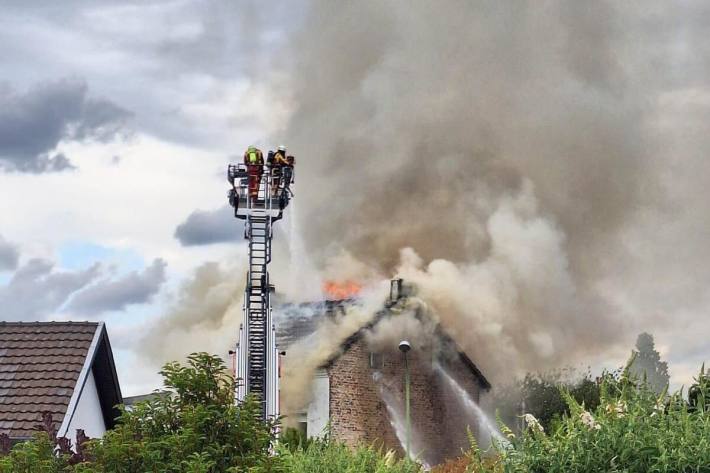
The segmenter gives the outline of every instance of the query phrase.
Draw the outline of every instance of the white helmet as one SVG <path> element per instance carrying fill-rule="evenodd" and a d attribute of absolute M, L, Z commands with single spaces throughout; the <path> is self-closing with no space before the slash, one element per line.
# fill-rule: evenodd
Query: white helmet
<path fill-rule="evenodd" d="M 285 153 L 286 149 L 286 146 L 282 145 L 281 145 L 277 147 L 278 151 L 284 151 Z"/>

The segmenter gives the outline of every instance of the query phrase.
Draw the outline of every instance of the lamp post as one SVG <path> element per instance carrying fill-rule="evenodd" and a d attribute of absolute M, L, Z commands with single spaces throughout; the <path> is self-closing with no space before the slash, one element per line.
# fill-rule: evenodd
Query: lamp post
<path fill-rule="evenodd" d="M 410 450 L 411 427 L 410 408 L 410 377 L 407 354 L 411 349 L 411 345 L 408 341 L 404 340 L 399 343 L 398 349 L 403 353 L 405 373 L 404 377 L 405 399 L 405 411 L 406 433 L 406 444 L 405 448 L 407 457 L 411 459 Z"/>

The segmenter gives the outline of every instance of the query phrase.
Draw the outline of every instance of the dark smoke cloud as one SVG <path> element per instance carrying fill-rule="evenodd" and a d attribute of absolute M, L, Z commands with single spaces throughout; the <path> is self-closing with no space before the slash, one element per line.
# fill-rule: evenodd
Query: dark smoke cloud
<path fill-rule="evenodd" d="M 655 248 L 656 261 L 669 265 L 672 259 L 660 258 L 661 248 L 685 243 L 707 254 L 707 244 L 686 235 L 668 211 L 671 206 L 697 206 L 703 198 L 668 185 L 666 147 L 683 137 L 677 132 L 689 123 L 707 132 L 707 126 L 683 109 L 674 117 L 662 105 L 692 91 L 701 99 L 710 96 L 707 55 L 697 54 L 708 47 L 701 18 L 708 18 L 708 6 L 690 2 L 677 9 L 654 1 L 638 6 L 608 2 L 583 3 L 547 2 L 545 8 L 518 2 L 451 2 L 312 2 L 303 25 L 282 53 L 284 69 L 273 85 L 286 91 L 293 105 L 291 120 L 278 136 L 297 154 L 299 183 L 296 190 L 305 243 L 319 265 L 325 266 L 334 246 L 382 271 L 410 276 L 422 286 L 422 295 L 465 340 L 457 340 L 494 368 L 511 361 L 531 367 L 557 363 L 619 343 L 637 324 L 651 321 L 640 311 L 661 301 L 655 296 L 643 306 L 623 300 L 640 286 L 650 287 L 658 276 L 643 274 L 639 251 Z M 675 162 L 693 188 L 709 177 L 702 152 L 709 145 L 698 130 L 691 143 L 674 146 Z M 673 224 L 667 242 L 638 229 Z M 680 290 L 674 294 L 698 301 L 692 293 Z M 704 117 L 710 109 L 707 100 L 700 108 Z"/>
<path fill-rule="evenodd" d="M 117 310 L 124 310 L 128 305 L 145 303 L 150 302 L 160 289 L 165 281 L 165 273 L 166 263 L 161 259 L 155 259 L 151 265 L 140 272 L 135 271 L 117 279 L 108 279 L 100 281 L 77 293 L 71 300 L 66 309 L 69 312 L 86 316 L 96 316 L 106 311 Z"/>
<path fill-rule="evenodd" d="M 524 178 L 532 180 L 544 208 L 565 225 L 572 246 L 594 242 L 611 234 L 645 198 L 643 189 L 654 189 L 654 176 L 649 174 L 642 148 L 644 107 L 624 80 L 626 72 L 616 53 L 618 28 L 610 7 L 600 2 L 596 7 L 559 6 L 543 10 L 522 8 L 509 3 L 450 2 L 446 4 L 363 2 L 346 7 L 317 1 L 291 52 L 295 56 L 293 121 L 286 132 L 292 146 L 304 156 L 301 175 L 317 175 L 323 186 L 300 189 L 303 196 L 316 205 L 312 213 L 327 211 L 328 217 L 311 226 L 307 241 L 315 246 L 345 228 L 359 230 L 347 238 L 348 248 L 376 264 L 394 265 L 399 248 L 412 244 L 427 261 L 437 257 L 466 262 L 473 256 L 484 254 L 490 242 L 481 225 L 501 196 L 516 194 Z"/>
<path fill-rule="evenodd" d="M 7 270 L 12 270 L 16 268 L 19 260 L 19 251 L 16 246 L 12 244 L 6 240 L 0 234 L 0 271 Z"/>
<path fill-rule="evenodd" d="M 123 131 L 125 122 L 132 114 L 107 100 L 88 97 L 88 87 L 83 81 L 66 79 L 36 85 L 23 93 L 18 93 L 5 86 L 0 87 L 0 168 L 13 171 L 36 173 L 59 171 L 74 167 L 67 157 L 55 151 L 57 146 L 62 140 L 108 140 Z"/>
<path fill-rule="evenodd" d="M 226 204 L 225 206 L 215 210 L 208 211 L 196 210 L 191 213 L 184 222 L 178 225 L 175 231 L 174 235 L 180 242 L 184 246 L 193 246 L 235 241 L 241 238 L 241 234 L 239 228 L 235 224 L 233 209 Z"/>

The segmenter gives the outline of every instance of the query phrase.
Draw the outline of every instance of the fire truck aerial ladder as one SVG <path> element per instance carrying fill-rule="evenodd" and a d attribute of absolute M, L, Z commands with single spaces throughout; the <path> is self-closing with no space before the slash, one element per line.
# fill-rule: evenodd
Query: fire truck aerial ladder
<path fill-rule="evenodd" d="M 282 217 L 292 195 L 288 184 L 270 167 L 263 167 L 258 175 L 244 165 L 228 165 L 228 180 L 232 186 L 228 193 L 230 205 L 234 208 L 234 217 L 245 221 L 244 237 L 248 242 L 248 268 L 243 308 L 243 320 L 240 326 L 236 352 L 236 375 L 238 379 L 237 400 L 243 400 L 247 393 L 255 396 L 260 402 L 262 419 L 279 415 L 278 393 L 279 389 L 278 360 L 274 326 L 271 314 L 270 295 L 275 290 L 269 279 L 268 265 L 271 260 L 271 246 L 273 224 Z"/>

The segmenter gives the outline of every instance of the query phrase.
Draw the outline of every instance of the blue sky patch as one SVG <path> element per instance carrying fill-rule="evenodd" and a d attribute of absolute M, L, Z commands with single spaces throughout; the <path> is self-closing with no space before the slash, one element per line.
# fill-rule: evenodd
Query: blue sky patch
<path fill-rule="evenodd" d="M 137 252 L 131 249 L 106 247 L 87 241 L 71 241 L 61 245 L 58 252 L 58 260 L 59 264 L 63 269 L 72 270 L 78 270 L 86 268 L 97 262 L 101 262 L 105 265 L 115 265 L 119 274 L 143 269 L 145 265 L 143 257 Z"/>

